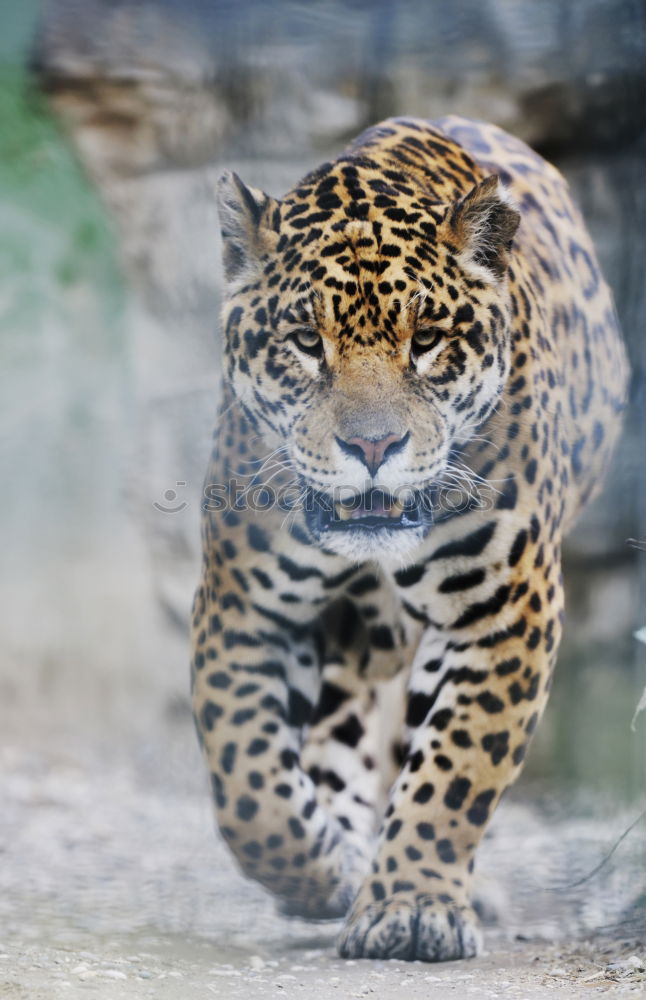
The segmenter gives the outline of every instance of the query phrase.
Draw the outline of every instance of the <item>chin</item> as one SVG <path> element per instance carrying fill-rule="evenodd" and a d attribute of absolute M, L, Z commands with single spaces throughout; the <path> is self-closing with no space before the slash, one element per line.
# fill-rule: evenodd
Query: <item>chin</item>
<path fill-rule="evenodd" d="M 416 552 L 430 529 L 429 525 L 404 529 L 374 528 L 348 528 L 342 531 L 326 532 L 322 533 L 314 532 L 320 546 L 324 551 L 342 556 L 351 561 L 359 563 L 367 561 L 375 561 L 390 565 L 404 566 L 414 561 Z"/>

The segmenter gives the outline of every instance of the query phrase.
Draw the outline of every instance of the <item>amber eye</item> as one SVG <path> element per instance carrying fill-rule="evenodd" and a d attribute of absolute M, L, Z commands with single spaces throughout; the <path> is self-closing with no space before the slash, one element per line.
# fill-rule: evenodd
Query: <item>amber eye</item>
<path fill-rule="evenodd" d="M 323 353 L 323 342 L 321 336 L 315 331 L 305 328 L 300 328 L 291 333 L 291 338 L 298 348 L 305 353 L 311 356 L 318 357 L 322 357 Z"/>
<path fill-rule="evenodd" d="M 444 332 L 438 328 L 430 327 L 428 328 L 422 328 L 416 331 L 412 338 L 411 347 L 413 354 L 418 356 L 427 352 L 434 348 L 439 342 Z"/>

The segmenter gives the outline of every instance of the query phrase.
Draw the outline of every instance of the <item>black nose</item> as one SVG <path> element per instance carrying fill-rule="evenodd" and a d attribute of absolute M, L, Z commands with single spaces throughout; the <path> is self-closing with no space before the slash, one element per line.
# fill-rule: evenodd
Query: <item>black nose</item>
<path fill-rule="evenodd" d="M 405 446 L 411 433 L 407 432 L 402 436 L 392 432 L 376 440 L 362 437 L 352 437 L 346 441 L 337 436 L 336 440 L 340 448 L 347 454 L 361 461 L 367 468 L 373 477 L 378 470 L 388 459 L 402 450 Z"/>

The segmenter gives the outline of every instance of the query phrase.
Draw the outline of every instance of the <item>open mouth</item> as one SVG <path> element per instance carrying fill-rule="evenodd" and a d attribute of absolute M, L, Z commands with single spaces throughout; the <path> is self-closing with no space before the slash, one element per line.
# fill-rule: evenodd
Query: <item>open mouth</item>
<path fill-rule="evenodd" d="M 324 493 L 312 492 L 310 510 L 319 533 L 330 531 L 379 530 L 400 530 L 420 527 L 425 523 L 420 495 L 415 494 L 405 501 L 395 498 L 384 490 L 377 488 L 373 488 L 347 499 L 341 500 L 335 499 Z"/>

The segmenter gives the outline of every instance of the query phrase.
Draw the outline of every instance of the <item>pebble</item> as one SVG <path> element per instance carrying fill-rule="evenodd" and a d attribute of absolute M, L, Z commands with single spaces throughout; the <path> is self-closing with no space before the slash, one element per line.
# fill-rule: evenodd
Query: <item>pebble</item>
<path fill-rule="evenodd" d="M 623 975 L 630 974 L 634 972 L 641 972 L 646 971 L 646 958 L 641 958 L 635 954 L 629 957 L 606 965 L 606 970 L 612 972 L 618 972 Z"/>
<path fill-rule="evenodd" d="M 115 980 L 127 980 L 127 975 L 123 972 L 119 970 L 113 969 L 104 969 L 106 970 L 101 970 L 100 974 L 104 977 L 109 978 Z"/>

